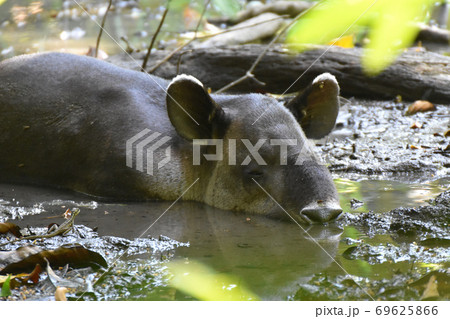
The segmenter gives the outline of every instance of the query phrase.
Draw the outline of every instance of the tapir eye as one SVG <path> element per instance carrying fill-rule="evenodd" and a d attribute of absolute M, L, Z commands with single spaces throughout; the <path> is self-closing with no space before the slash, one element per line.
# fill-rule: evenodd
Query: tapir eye
<path fill-rule="evenodd" d="M 251 177 L 260 177 L 264 175 L 263 171 L 259 169 L 252 169 L 247 172 L 247 174 Z"/>

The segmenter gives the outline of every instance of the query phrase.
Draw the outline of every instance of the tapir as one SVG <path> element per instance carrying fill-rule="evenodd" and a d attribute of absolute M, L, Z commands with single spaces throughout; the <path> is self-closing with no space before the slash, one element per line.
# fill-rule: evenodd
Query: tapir
<path fill-rule="evenodd" d="M 189 75 L 179 75 L 170 81 L 141 72 L 124 69 L 94 58 L 63 53 L 41 53 L 15 57 L 0 63 L 0 181 L 65 188 L 101 198 L 119 200 L 188 200 L 201 202 L 221 209 L 273 216 L 288 216 L 298 222 L 325 223 L 336 219 L 342 212 L 334 183 L 328 170 L 316 155 L 308 138 L 319 138 L 329 133 L 334 125 L 339 107 L 339 86 L 334 76 L 326 73 L 315 78 L 303 93 L 284 104 L 272 97 L 261 94 L 242 94 L 236 95 L 210 94 L 200 81 Z"/>

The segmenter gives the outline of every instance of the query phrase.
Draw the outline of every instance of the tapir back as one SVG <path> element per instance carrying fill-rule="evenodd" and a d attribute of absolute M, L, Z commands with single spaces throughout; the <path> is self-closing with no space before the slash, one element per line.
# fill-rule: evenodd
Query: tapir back
<path fill-rule="evenodd" d="M 4 154 L 0 156 L 0 179 L 7 181 L 42 184 L 64 187 L 95 195 L 118 198 L 147 198 L 152 196 L 147 177 L 125 166 L 125 141 L 144 128 L 151 128 L 174 138 L 178 138 L 167 116 L 164 91 L 167 86 L 167 81 L 142 73 L 125 70 L 91 58 L 57 53 L 21 56 L 0 63 L 0 148 Z"/>

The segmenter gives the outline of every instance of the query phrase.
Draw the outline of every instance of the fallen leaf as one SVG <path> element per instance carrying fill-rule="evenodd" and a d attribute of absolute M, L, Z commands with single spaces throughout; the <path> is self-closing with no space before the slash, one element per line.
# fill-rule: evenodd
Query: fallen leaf
<path fill-rule="evenodd" d="M 77 288 L 84 285 L 84 280 L 80 278 L 68 279 L 62 278 L 57 275 L 56 274 L 51 267 L 49 262 L 48 262 L 47 258 L 44 258 L 47 263 L 47 265 L 46 270 L 50 281 L 56 288 L 62 286 L 72 288 Z"/>
<path fill-rule="evenodd" d="M 67 291 L 67 288 L 63 287 L 57 287 L 55 293 L 55 301 L 67 301 L 66 295 L 65 295 Z"/>
<path fill-rule="evenodd" d="M 329 42 L 328 45 L 339 46 L 339 47 L 348 48 L 354 48 L 354 38 L 353 34 L 345 36 L 335 39 Z"/>
<path fill-rule="evenodd" d="M 432 271 L 409 285 L 416 289 L 420 289 L 420 290 L 424 289 L 421 299 L 428 297 L 429 298 L 436 299 L 436 297 L 430 297 L 434 294 L 433 289 L 436 288 L 440 299 L 444 298 L 445 299 L 449 299 L 450 283 L 450 276 L 446 270 L 439 270 L 435 271 Z M 424 292 L 428 289 L 428 292 Z"/>
<path fill-rule="evenodd" d="M 40 274 L 42 273 L 42 267 L 38 264 L 37 264 L 34 269 L 25 279 L 26 281 L 31 280 L 34 284 L 38 283 L 40 278 Z"/>
<path fill-rule="evenodd" d="M 422 124 L 418 122 L 414 122 L 411 126 L 410 128 L 413 129 L 419 129 L 423 127 L 423 126 Z"/>
<path fill-rule="evenodd" d="M 421 148 L 413 145 L 412 146 L 411 144 L 410 149 L 417 150 L 415 149 L 419 149 Z"/>
<path fill-rule="evenodd" d="M 438 297 L 439 297 L 439 292 L 438 292 L 436 276 L 432 275 L 429 280 L 424 291 L 422 295 L 421 300 L 425 300 L 434 299 Z"/>
<path fill-rule="evenodd" d="M 20 227 L 12 223 L 8 222 L 4 223 L 0 223 L 0 234 L 5 234 L 9 233 L 13 234 L 13 235 L 18 238 L 23 236 L 22 235 L 20 232 Z"/>
<path fill-rule="evenodd" d="M 104 258 L 98 253 L 89 250 L 80 245 L 76 244 L 74 245 L 68 245 L 60 247 L 54 250 L 41 250 L 40 248 L 32 246 L 26 247 L 22 247 L 16 250 L 17 251 L 6 252 L 6 260 L 11 262 L 6 263 L 1 258 L 2 255 L 0 253 L 0 264 L 7 264 L 4 268 L 0 270 L 0 275 L 13 274 L 24 272 L 29 272 L 33 270 L 37 264 L 44 265 L 45 263 L 45 258 L 55 267 L 61 267 L 67 264 L 74 268 L 93 267 L 91 268 L 107 267 L 107 264 Z M 27 251 L 23 250 L 27 247 Z M 32 254 L 33 251 L 37 253 Z"/>
<path fill-rule="evenodd" d="M 438 137 L 442 137 L 444 136 L 439 133 L 433 133 L 433 136 Z"/>
<path fill-rule="evenodd" d="M 25 246 L 17 249 L 13 251 L 0 251 L 0 269 L 6 265 L 18 262 L 30 256 L 38 253 L 42 251 L 42 248 L 40 248 L 36 246 Z M 31 268 L 30 271 L 32 270 Z"/>
<path fill-rule="evenodd" d="M 414 103 L 410 105 L 406 113 L 406 115 L 411 115 L 415 114 L 419 112 L 424 112 L 435 111 L 436 109 L 435 104 L 434 106 L 431 102 L 423 100 L 418 100 L 414 102 Z"/>
<path fill-rule="evenodd" d="M 6 294 L 7 293 L 7 289 L 11 290 L 17 287 L 19 287 L 27 283 L 31 275 L 32 274 L 22 273 L 21 274 L 13 275 L 9 274 L 8 276 L 4 276 L 0 275 L 0 286 L 2 286 L 2 290 L 4 289 Z M 39 277 L 37 277 L 37 282 L 33 281 L 33 283 L 37 283 L 39 279 Z M 0 296 L 4 296 L 1 293 Z"/>

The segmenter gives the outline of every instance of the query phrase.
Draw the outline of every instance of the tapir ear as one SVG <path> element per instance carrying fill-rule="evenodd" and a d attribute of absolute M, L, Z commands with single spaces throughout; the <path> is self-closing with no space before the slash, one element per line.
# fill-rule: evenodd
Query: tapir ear
<path fill-rule="evenodd" d="M 179 135 L 189 140 L 198 139 L 206 139 L 215 138 L 214 134 L 217 129 L 218 123 L 223 117 L 223 111 L 221 107 L 215 103 L 215 102 L 206 90 L 201 82 L 192 76 L 182 74 L 174 78 L 167 88 L 166 104 L 169 118 Z"/>
<path fill-rule="evenodd" d="M 293 114 L 301 126 L 306 136 L 313 139 L 319 139 L 330 133 L 334 127 L 339 110 L 339 86 L 335 77 L 328 73 L 323 73 L 315 78 L 309 86 L 300 94 L 288 103 L 286 106 Z"/>

